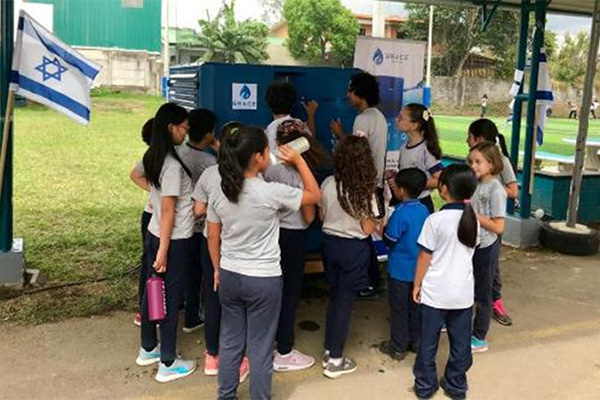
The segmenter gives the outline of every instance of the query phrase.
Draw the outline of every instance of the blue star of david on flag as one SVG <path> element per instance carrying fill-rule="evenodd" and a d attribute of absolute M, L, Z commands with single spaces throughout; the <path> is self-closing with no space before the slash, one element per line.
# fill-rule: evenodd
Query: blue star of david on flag
<path fill-rule="evenodd" d="M 53 78 L 57 80 L 57 81 L 61 81 L 61 74 L 67 71 L 68 69 L 62 66 L 56 57 L 52 60 L 43 55 L 43 60 L 42 64 L 38 65 L 35 69 L 43 74 L 43 81 Z M 54 66 L 55 68 L 52 67 L 48 68 L 50 66 Z M 54 70 L 56 72 L 51 72 Z"/>
<path fill-rule="evenodd" d="M 89 60 L 49 32 L 24 11 L 20 10 L 10 80 L 9 90 L 28 99 L 52 108 L 62 113 L 80 123 L 86 125 L 90 122 L 91 106 L 91 100 L 90 91 L 94 80 L 100 71 L 101 66 Z"/>

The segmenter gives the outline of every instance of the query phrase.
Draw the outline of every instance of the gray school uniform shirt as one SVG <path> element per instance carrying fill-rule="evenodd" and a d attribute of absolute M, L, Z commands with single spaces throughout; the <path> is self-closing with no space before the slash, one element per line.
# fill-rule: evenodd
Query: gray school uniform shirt
<path fill-rule="evenodd" d="M 176 148 L 177 152 L 184 163 L 190 170 L 192 177 L 192 185 L 195 187 L 201 176 L 206 169 L 211 166 L 216 165 L 217 162 L 216 157 L 187 143 Z M 194 232 L 198 233 L 203 231 L 205 218 L 199 218 L 195 220 L 195 225 Z"/>
<path fill-rule="evenodd" d="M 278 182 L 295 188 L 304 189 L 300 174 L 294 167 L 288 166 L 281 164 L 272 165 L 264 172 L 263 177 L 266 182 Z M 286 229 L 299 230 L 303 230 L 307 229 L 309 225 L 304 220 L 302 216 L 302 212 L 298 210 L 283 209 L 279 211 L 280 227 Z"/>
<path fill-rule="evenodd" d="M 143 164 L 143 160 L 141 160 L 135 165 L 134 169 L 138 174 L 142 174 L 145 175 L 145 172 Z M 153 209 L 151 201 L 150 196 L 149 196 L 143 211 L 151 214 L 153 213 Z"/>
<path fill-rule="evenodd" d="M 429 180 L 434 174 L 443 169 L 441 162 L 432 155 L 427 148 L 427 144 L 425 140 L 423 140 L 416 145 L 410 146 L 407 140 L 400 148 L 398 170 L 401 170 L 409 168 L 417 168 L 425 173 Z M 418 196 L 420 199 L 429 196 L 432 192 L 428 189 L 426 189 Z"/>
<path fill-rule="evenodd" d="M 368 235 L 363 231 L 359 220 L 353 217 L 344 210 L 338 200 L 337 193 L 336 182 L 334 176 L 330 176 L 323 181 L 320 192 L 321 196 L 318 204 L 323 216 L 323 224 L 322 228 L 324 233 L 334 236 L 351 239 L 355 238 L 360 239 L 365 239 Z"/>
<path fill-rule="evenodd" d="M 509 158 L 503 155 L 502 154 L 503 169 L 500 174 L 496 176 L 499 180 L 503 186 L 505 186 L 511 183 L 517 182 L 516 176 Z"/>
<path fill-rule="evenodd" d="M 215 191 L 220 189 L 221 179 L 218 169 L 218 165 L 214 165 L 209 167 L 203 172 L 195 186 L 192 195 L 192 199 L 199 202 L 204 203 L 208 205 L 211 194 Z M 203 235 L 207 238 L 207 228 L 205 223 L 202 231 Z"/>
<path fill-rule="evenodd" d="M 173 156 L 169 154 L 165 158 L 159 179 L 160 185 L 160 189 L 151 184 L 151 189 L 150 196 L 154 212 L 148 226 L 148 231 L 155 236 L 160 238 L 160 234 L 161 202 L 163 197 L 176 197 L 175 214 L 174 224 L 170 240 L 184 239 L 189 238 L 193 235 L 195 219 L 193 213 L 193 202 L 191 197 L 192 189 L 192 182 L 190 177 L 186 173 L 179 162 Z"/>
<path fill-rule="evenodd" d="M 181 159 L 190 170 L 192 177 L 192 184 L 195 186 L 204 170 L 213 165 L 217 164 L 216 157 L 198 148 L 194 147 L 188 143 L 182 145 L 177 147 L 176 149 Z"/>
<path fill-rule="evenodd" d="M 472 198 L 472 204 L 475 212 L 489 218 L 506 218 L 506 212 L 507 196 L 504 188 L 498 179 L 492 179 L 486 182 L 479 182 Z M 480 231 L 481 236 L 480 241 L 480 248 L 486 248 L 493 244 L 498 238 L 497 234 L 482 227 Z"/>
<path fill-rule="evenodd" d="M 237 204 L 229 201 L 220 188 L 214 191 L 210 196 L 207 220 L 211 223 L 222 223 L 221 240 L 221 253 L 220 268 L 243 275 L 257 277 L 266 277 L 281 276 L 279 238 L 279 213 L 281 209 L 299 210 L 301 205 L 303 191 L 283 184 L 272 182 L 266 182 L 260 177 L 245 179 Z"/>
<path fill-rule="evenodd" d="M 355 119 L 352 131 L 353 135 L 364 135 L 368 140 L 372 154 L 374 158 L 377 172 L 377 187 L 383 187 L 383 180 L 385 165 L 387 138 L 388 129 L 386 120 L 382 113 L 375 107 L 369 107 L 362 111 Z"/>

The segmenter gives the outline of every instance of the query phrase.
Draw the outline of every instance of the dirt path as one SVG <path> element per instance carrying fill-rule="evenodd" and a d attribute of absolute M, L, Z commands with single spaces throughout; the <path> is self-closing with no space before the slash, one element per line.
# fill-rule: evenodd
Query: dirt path
<path fill-rule="evenodd" d="M 506 328 L 494 323 L 490 334 L 490 352 L 476 355 L 469 375 L 470 399 L 599 399 L 600 392 L 600 256 L 589 258 L 564 257 L 542 252 L 516 252 L 504 249 L 502 265 L 505 285 L 504 296 L 515 322 L 514 327 Z M 217 379 L 206 377 L 199 372 L 184 380 L 167 384 L 157 384 L 152 378 L 156 368 L 136 367 L 134 360 L 139 342 L 139 331 L 131 322 L 132 314 L 117 313 L 112 315 L 31 327 L 1 326 L 0 399 L 85 399 L 124 398 L 215 399 Z M 334 381 L 324 378 L 318 365 L 307 371 L 274 375 L 274 399 L 411 399 L 415 396 L 407 390 L 412 384 L 413 354 L 401 363 L 389 361 L 371 347 L 387 336 L 386 300 L 356 303 L 352 329 L 347 346 L 347 355 L 356 359 L 359 366 L 357 373 Z M 310 320 L 323 326 L 325 299 L 315 297 L 303 300 L 297 321 Z M 316 331 L 297 330 L 297 347 L 316 356 L 320 356 L 323 328 Z M 180 351 L 186 356 L 195 358 L 202 364 L 203 336 L 201 331 L 188 335 L 180 334 Z M 443 366 L 447 345 L 445 337 L 442 342 L 439 370 Z M 248 385 L 243 383 L 239 391 L 241 399 L 248 399 Z M 439 393 L 436 398 L 445 398 Z"/>

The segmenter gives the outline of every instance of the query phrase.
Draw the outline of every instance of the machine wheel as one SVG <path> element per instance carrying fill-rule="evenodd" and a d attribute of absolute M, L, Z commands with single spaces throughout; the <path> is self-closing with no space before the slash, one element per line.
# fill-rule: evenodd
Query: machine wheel
<path fill-rule="evenodd" d="M 599 244 L 600 240 L 597 231 L 586 226 L 577 224 L 575 228 L 569 228 L 563 220 L 558 222 L 547 222 L 542 225 L 540 232 L 540 243 L 547 248 L 565 254 L 581 256 L 587 256 L 596 254 L 599 249 Z"/>

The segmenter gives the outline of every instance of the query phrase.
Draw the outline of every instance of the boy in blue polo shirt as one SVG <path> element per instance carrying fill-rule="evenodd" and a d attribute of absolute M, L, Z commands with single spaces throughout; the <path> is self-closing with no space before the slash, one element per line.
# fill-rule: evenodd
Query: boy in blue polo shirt
<path fill-rule="evenodd" d="M 413 284 L 417 259 L 419 250 L 417 240 L 426 219 L 429 215 L 428 209 L 419 201 L 418 196 L 426 188 L 427 177 L 424 172 L 416 168 L 407 168 L 399 171 L 395 177 L 394 195 L 401 202 L 396 205 L 383 235 L 383 241 L 389 247 L 388 260 L 388 296 L 390 311 L 390 340 L 382 342 L 379 346 L 379 350 L 393 359 L 400 361 L 404 359 L 407 351 L 417 352 L 418 346 L 418 340 L 419 318 L 418 309 L 412 298 Z"/>

